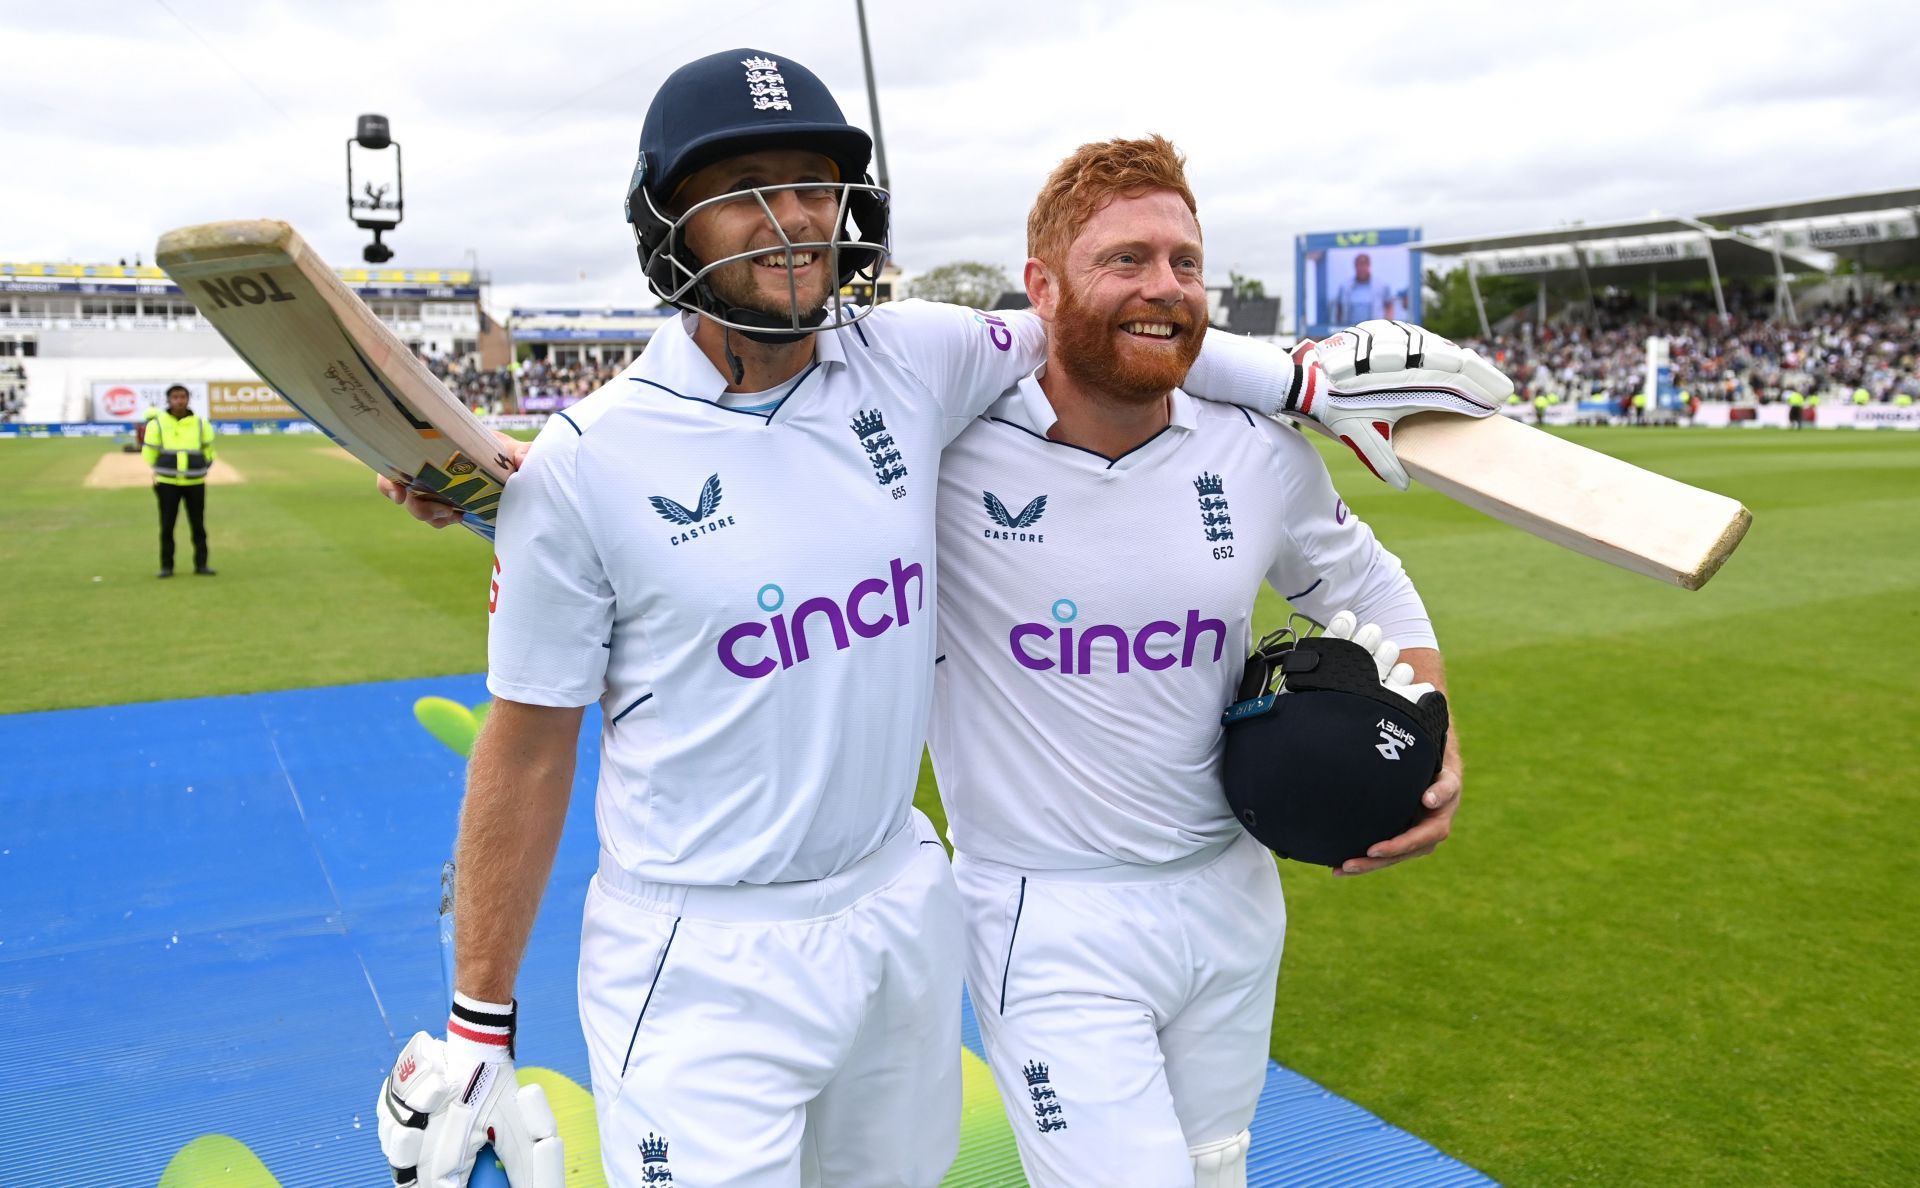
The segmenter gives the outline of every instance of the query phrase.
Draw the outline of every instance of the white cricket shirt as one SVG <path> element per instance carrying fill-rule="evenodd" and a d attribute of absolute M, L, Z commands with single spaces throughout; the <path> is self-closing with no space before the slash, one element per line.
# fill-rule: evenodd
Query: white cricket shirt
<path fill-rule="evenodd" d="M 691 340 L 692 314 L 658 331 L 640 358 L 600 391 L 549 421 L 500 501 L 489 643 L 489 691 L 504 699 L 552 707 L 600 702 L 604 715 L 596 815 L 602 849 L 635 878 L 697 886 L 826 878 L 871 852 L 903 824 L 915 787 L 934 677 L 936 586 L 934 503 L 941 448 L 1044 356 L 1044 327 L 1031 312 L 990 313 L 917 301 L 886 304 L 852 327 L 816 333 L 816 359 L 771 411 L 721 407 L 725 379 Z M 1230 335 L 1210 334 L 1188 381 L 1197 392 L 1240 392 L 1255 407 L 1278 408 L 1292 376 L 1287 353 Z"/>
<path fill-rule="evenodd" d="M 1117 461 L 1045 437 L 1056 416 L 1037 379 L 1029 375 L 947 448 L 939 484 L 940 660 L 929 736 L 953 845 L 970 856 L 1041 871 L 1169 861 L 1238 835 L 1220 784 L 1221 715 L 1236 689 L 1250 645 L 1251 613 L 1262 580 L 1319 623 L 1346 607 L 1406 648 L 1436 646 L 1425 610 L 1398 560 L 1340 500 L 1317 453 L 1299 432 L 1261 416 L 1173 392 L 1170 427 Z"/>
<path fill-rule="evenodd" d="M 721 408 L 725 380 L 690 338 L 690 315 L 659 330 L 639 359 L 610 384 L 548 422 L 500 502 L 488 685 L 497 697 L 548 707 L 600 702 L 604 715 L 596 815 L 602 848 L 636 878 L 697 886 L 825 878 L 870 853 L 904 824 L 917 779 L 935 655 L 935 487 L 940 448 L 1042 356 L 1043 328 L 1031 314 L 992 315 L 919 301 L 885 305 L 852 327 L 816 334 L 816 359 L 768 413 Z"/>

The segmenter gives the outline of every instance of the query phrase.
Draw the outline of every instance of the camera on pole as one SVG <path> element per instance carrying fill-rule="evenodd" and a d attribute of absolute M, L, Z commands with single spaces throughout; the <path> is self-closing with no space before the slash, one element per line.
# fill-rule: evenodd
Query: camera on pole
<path fill-rule="evenodd" d="M 384 115 L 369 113 L 358 117 L 356 135 L 347 141 L 347 193 L 349 214 L 356 226 L 373 231 L 374 241 L 363 249 L 363 259 L 370 264 L 384 263 L 392 258 L 393 250 L 381 241 L 381 234 L 396 227 L 403 218 L 401 147 L 391 136 L 389 121 Z"/>

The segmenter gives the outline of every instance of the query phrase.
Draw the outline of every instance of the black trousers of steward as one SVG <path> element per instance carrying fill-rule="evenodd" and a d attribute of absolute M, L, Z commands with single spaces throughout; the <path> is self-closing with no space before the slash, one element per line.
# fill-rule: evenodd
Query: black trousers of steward
<path fill-rule="evenodd" d="M 184 504 L 187 512 L 196 570 L 208 567 L 208 545 L 204 522 L 205 484 L 186 486 L 155 482 L 154 489 L 158 501 L 160 517 L 160 566 L 164 569 L 173 569 L 175 554 L 174 532 L 180 508 Z"/>

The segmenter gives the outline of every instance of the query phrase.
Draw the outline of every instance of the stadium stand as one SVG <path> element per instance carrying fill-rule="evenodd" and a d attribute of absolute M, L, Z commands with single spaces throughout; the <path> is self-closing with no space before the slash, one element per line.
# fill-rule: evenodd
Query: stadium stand
<path fill-rule="evenodd" d="M 615 377 L 626 365 L 626 361 L 586 359 L 573 363 L 551 363 L 535 359 L 522 366 L 520 377 L 520 403 L 523 411 L 549 411 L 570 406 Z"/>
<path fill-rule="evenodd" d="M 1870 402 L 1889 403 L 1903 395 L 1920 400 L 1920 287 L 1892 285 L 1883 300 L 1820 306 L 1803 311 L 1797 324 L 1774 318 L 1767 298 L 1729 292 L 1729 315 L 1721 320 L 1710 304 L 1668 299 L 1661 317 L 1648 317 L 1643 300 L 1626 294 L 1597 297 L 1591 322 L 1570 317 L 1536 327 L 1531 308 L 1511 318 L 1491 336 L 1467 341 L 1512 376 L 1523 399 L 1541 395 L 1627 399 L 1645 389 L 1646 340 L 1666 336 L 1672 349 L 1673 383 L 1702 401 L 1768 403 L 1782 399 L 1787 391 L 1851 401 L 1856 391 L 1866 391 Z"/>
<path fill-rule="evenodd" d="M 1910 279 L 1920 272 L 1920 189 L 1907 188 L 1746 207 L 1689 217 L 1657 215 L 1625 223 L 1569 223 L 1550 230 L 1492 233 L 1423 243 L 1425 256 L 1463 269 L 1481 334 L 1468 342 L 1513 375 L 1522 401 L 1543 397 L 1580 401 L 1583 416 L 1609 404 L 1641 420 L 1635 401 L 1671 412 L 1691 400 L 1757 406 L 1785 401 L 1791 393 L 1854 405 L 1911 404 L 1920 394 L 1920 290 Z M 1491 325 L 1480 281 L 1500 277 L 1510 300 L 1514 279 L 1533 282 L 1536 300 Z M 1561 306 L 1550 315 L 1550 294 Z"/>
<path fill-rule="evenodd" d="M 477 351 L 456 356 L 430 351 L 421 351 L 421 357 L 431 371 L 470 408 L 480 408 L 484 413 L 495 414 L 511 411 L 514 397 L 514 374 L 508 367 L 487 368 L 483 366 Z"/>
<path fill-rule="evenodd" d="M 23 366 L 16 361 L 0 362 L 0 422 L 17 420 L 24 405 L 26 380 Z"/>

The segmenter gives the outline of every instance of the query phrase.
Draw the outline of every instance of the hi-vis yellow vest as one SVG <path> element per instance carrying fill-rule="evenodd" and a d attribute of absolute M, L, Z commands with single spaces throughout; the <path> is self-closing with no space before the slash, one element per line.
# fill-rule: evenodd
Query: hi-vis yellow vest
<path fill-rule="evenodd" d="M 176 418 L 163 410 L 149 422 L 144 439 L 143 457 L 153 468 L 155 482 L 182 486 L 203 484 L 214 458 L 214 433 L 211 424 L 192 413 L 183 418 Z"/>

